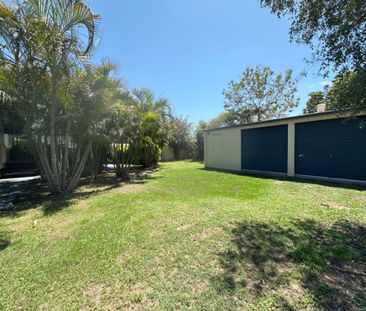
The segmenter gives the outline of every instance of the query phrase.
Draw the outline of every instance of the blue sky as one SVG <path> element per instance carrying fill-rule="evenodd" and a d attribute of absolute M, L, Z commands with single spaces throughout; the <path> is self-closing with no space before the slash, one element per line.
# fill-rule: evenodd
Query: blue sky
<path fill-rule="evenodd" d="M 164 0 L 88 0 L 94 12 L 102 15 L 101 26 L 101 40 L 95 58 L 95 63 L 106 57 L 119 64 L 119 74 L 130 88 L 146 87 L 151 89 L 158 95 L 169 98 L 177 114 L 186 116 L 194 123 L 201 119 L 208 120 L 224 111 L 222 91 L 231 79 L 238 79 L 245 66 L 268 65 L 277 72 L 292 68 L 297 75 L 308 66 L 303 60 L 310 57 L 311 51 L 305 46 L 300 46 L 289 42 L 288 29 L 289 23 L 270 14 L 268 10 L 260 7 L 257 0 L 186 0 L 182 1 Z M 322 89 L 322 85 L 327 79 L 317 76 L 317 66 L 312 66 L 308 71 L 308 76 L 300 81 L 298 95 L 301 99 L 301 106 L 291 114 L 300 114 L 310 91 Z"/>

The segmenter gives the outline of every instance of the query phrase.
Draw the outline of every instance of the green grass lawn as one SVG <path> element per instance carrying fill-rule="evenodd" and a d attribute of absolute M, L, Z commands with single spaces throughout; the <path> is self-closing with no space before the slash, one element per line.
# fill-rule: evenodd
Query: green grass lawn
<path fill-rule="evenodd" d="M 87 195 L 93 188 L 84 187 L 72 198 L 22 205 L 26 210 L 9 215 L 2 215 L 0 219 L 0 310 L 176 310 L 180 309 L 209 310 L 366 310 L 366 191 L 311 183 L 260 178 L 203 170 L 202 164 L 182 162 L 162 164 L 162 169 L 145 180 Z"/>

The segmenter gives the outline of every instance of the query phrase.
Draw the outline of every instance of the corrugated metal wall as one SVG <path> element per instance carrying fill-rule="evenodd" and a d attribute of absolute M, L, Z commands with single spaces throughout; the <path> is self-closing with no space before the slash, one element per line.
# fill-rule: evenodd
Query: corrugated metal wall
<path fill-rule="evenodd" d="M 296 124 L 295 141 L 295 172 L 299 175 L 304 175 L 361 180 L 366 180 L 366 132 L 365 117 L 347 120 L 343 119 L 326 120 L 322 121 L 301 123 Z"/>
<path fill-rule="evenodd" d="M 282 125 L 280 126 L 276 126 L 256 128 L 243 130 L 241 136 L 242 162 L 242 169 L 249 170 L 273 172 L 283 173 L 287 173 L 288 135 L 288 125 Z"/>

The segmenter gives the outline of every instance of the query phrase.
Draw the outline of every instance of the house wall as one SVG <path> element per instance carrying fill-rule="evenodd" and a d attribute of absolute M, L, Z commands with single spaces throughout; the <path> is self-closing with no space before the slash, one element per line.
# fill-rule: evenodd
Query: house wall
<path fill-rule="evenodd" d="M 347 117 L 351 114 L 345 114 L 341 116 L 337 113 L 320 113 L 296 118 L 291 118 L 280 120 L 276 120 L 265 122 L 250 123 L 246 125 L 209 130 L 205 132 L 204 155 L 205 156 L 204 163 L 206 168 L 212 168 L 236 171 L 241 171 L 241 131 L 246 129 L 282 125 L 288 125 L 288 151 L 287 176 L 295 176 L 295 124 L 300 123 L 327 120 Z M 361 113 L 360 115 L 365 115 L 365 113 Z"/>

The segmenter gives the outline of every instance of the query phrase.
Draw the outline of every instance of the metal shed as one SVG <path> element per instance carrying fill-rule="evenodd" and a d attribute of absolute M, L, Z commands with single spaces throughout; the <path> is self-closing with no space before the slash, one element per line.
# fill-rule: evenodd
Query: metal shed
<path fill-rule="evenodd" d="M 210 168 L 242 172 L 248 172 L 274 174 L 322 179 L 333 179 L 366 182 L 366 112 L 351 118 L 351 113 L 341 115 L 335 112 L 322 112 L 312 114 L 267 121 L 249 123 L 236 126 L 205 130 L 205 167 Z"/>

